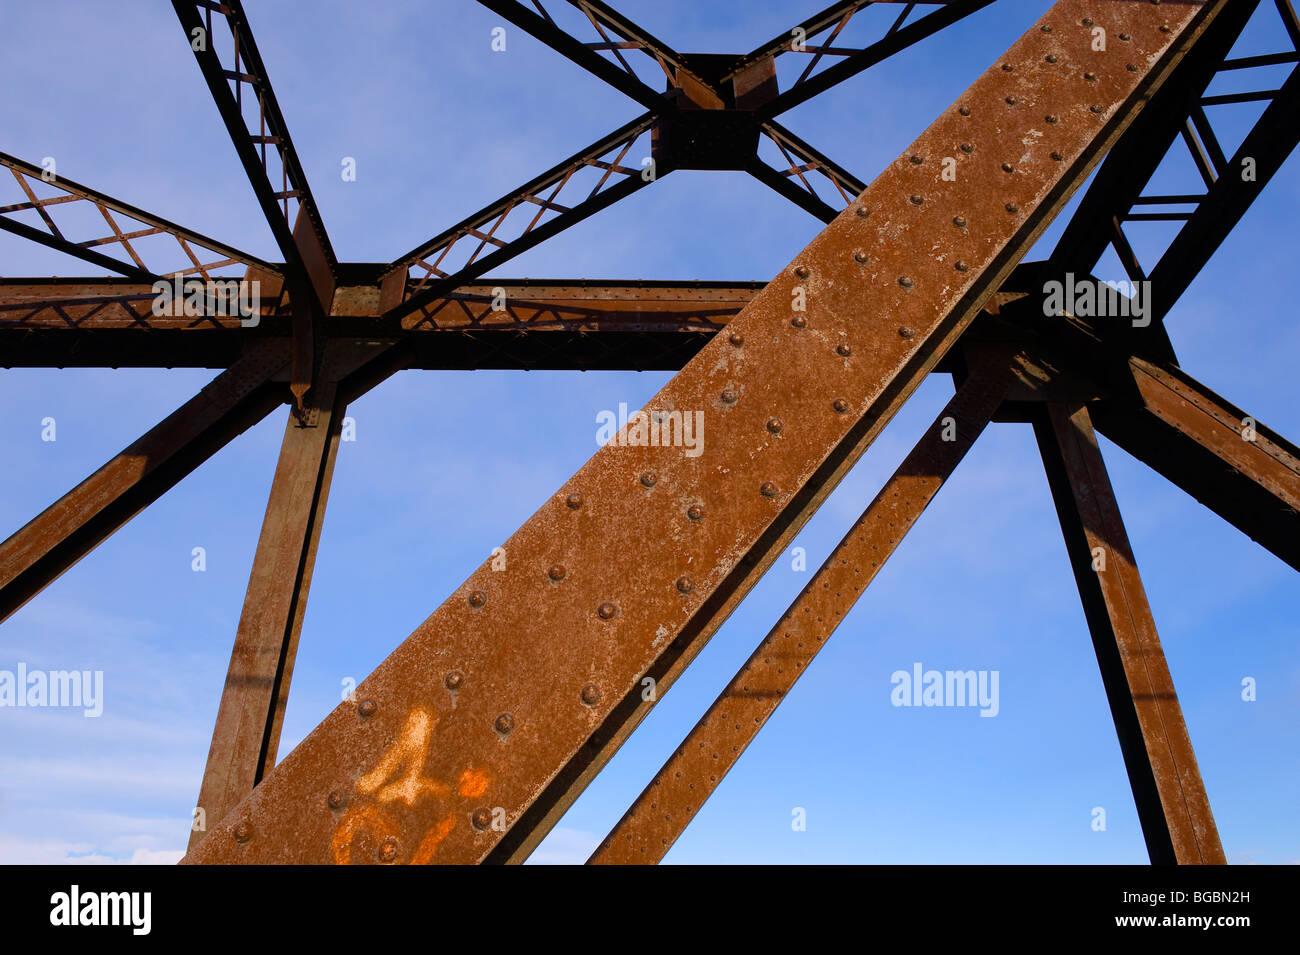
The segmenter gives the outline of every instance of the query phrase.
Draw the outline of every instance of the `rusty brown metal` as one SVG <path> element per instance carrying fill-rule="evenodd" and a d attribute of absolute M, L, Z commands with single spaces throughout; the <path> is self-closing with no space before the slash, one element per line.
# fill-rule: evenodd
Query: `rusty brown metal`
<path fill-rule="evenodd" d="M 346 404 L 387 375 L 340 393 L 340 382 L 376 355 L 379 349 L 337 345 L 326 355 L 321 375 L 306 401 L 306 414 L 289 414 L 225 683 L 198 802 L 205 828 L 191 830 L 191 847 L 264 777 L 274 764 L 338 446 Z"/>
<path fill-rule="evenodd" d="M 270 413 L 284 398 L 282 386 L 276 387 L 275 376 L 286 367 L 290 356 L 284 341 L 249 342 L 243 357 L 168 417 L 0 544 L 0 621 L 10 615 L 139 512 L 237 436 Z"/>
<path fill-rule="evenodd" d="M 1014 377 L 1004 351 L 999 362 L 995 356 L 971 374 L 755 651 L 589 859 L 589 864 L 652 864 L 660 861 L 787 695 L 989 423 Z"/>
<path fill-rule="evenodd" d="M 1043 405 L 1035 429 L 1093 642 L 1152 864 L 1224 864 L 1226 860 L 1167 664 L 1087 409 L 1080 405 Z"/>
<path fill-rule="evenodd" d="M 1165 75 L 1223 3 L 1164 4 L 1061 0 L 735 318 L 728 337 L 716 337 L 653 399 L 647 410 L 701 416 L 706 442 L 696 457 L 680 446 L 608 444 L 504 544 L 507 570 L 485 564 L 357 688 L 357 703 L 341 705 L 186 857 L 187 862 L 455 862 L 516 860 L 542 836 L 645 714 L 642 679 L 654 673 L 661 693 L 691 660 L 774 555 L 773 547 L 792 536 L 957 337 Z M 1123 56 L 1091 52 L 1089 18 L 1132 37 Z M 954 181 L 943 176 L 945 157 L 958 169 Z"/>

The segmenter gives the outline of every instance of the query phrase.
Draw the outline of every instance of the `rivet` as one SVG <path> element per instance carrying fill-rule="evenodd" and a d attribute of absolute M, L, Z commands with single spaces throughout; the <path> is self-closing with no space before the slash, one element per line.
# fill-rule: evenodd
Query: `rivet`
<path fill-rule="evenodd" d="M 774 434 L 778 434 L 782 431 L 783 425 L 779 418 L 773 417 L 766 422 L 767 430 Z"/>
<path fill-rule="evenodd" d="M 380 846 L 378 855 L 381 861 L 386 862 L 391 862 L 396 858 L 398 846 L 396 840 L 392 838 L 387 838 Z"/>
<path fill-rule="evenodd" d="M 1014 66 L 1009 63 L 1002 63 L 1001 69 L 1005 72 L 1011 72 L 1014 70 Z"/>
<path fill-rule="evenodd" d="M 692 505 L 687 510 L 688 519 L 694 522 L 697 522 L 703 519 L 705 511 L 702 505 Z"/>
<path fill-rule="evenodd" d="M 1103 107 L 1099 105 L 1092 105 L 1088 108 L 1095 114 L 1099 114 L 1103 112 Z"/>
<path fill-rule="evenodd" d="M 1013 96 L 1008 96 L 1004 99 L 1006 103 L 1012 106 L 1018 105 L 1020 101 L 1017 97 Z"/>
<path fill-rule="evenodd" d="M 606 620 L 612 619 L 617 613 L 617 605 L 611 602 L 605 602 L 598 605 L 597 612 L 600 618 Z"/>
<path fill-rule="evenodd" d="M 959 111 L 960 115 L 965 116 L 971 116 L 971 111 L 967 106 L 963 106 L 959 107 Z"/>
<path fill-rule="evenodd" d="M 734 404 L 737 400 L 737 395 L 735 391 L 730 389 L 726 389 L 720 393 L 720 400 L 725 404 Z"/>
<path fill-rule="evenodd" d="M 923 204 L 924 198 L 921 196 L 913 194 L 909 198 L 910 202 L 914 205 L 918 206 Z"/>
<path fill-rule="evenodd" d="M 854 251 L 853 257 L 858 263 L 863 264 L 868 261 L 868 256 L 866 252 L 861 250 Z"/>
<path fill-rule="evenodd" d="M 965 272 L 969 269 L 965 262 L 958 260 L 955 264 L 955 269 L 959 272 Z"/>
<path fill-rule="evenodd" d="M 1118 38 L 1122 41 L 1126 42 L 1130 40 L 1131 36 L 1127 33 L 1122 32 L 1118 34 Z"/>
<path fill-rule="evenodd" d="M 1082 25 L 1089 27 L 1094 26 L 1094 21 L 1090 18 L 1085 17 L 1082 21 Z"/>
<path fill-rule="evenodd" d="M 344 806 L 346 801 L 345 795 L 340 790 L 334 790 L 329 793 L 327 800 L 328 804 L 331 809 L 338 810 Z"/>
<path fill-rule="evenodd" d="M 1058 61 L 1058 57 L 1054 54 L 1048 54 L 1045 58 L 1046 62 L 1050 64 L 1056 64 Z"/>
<path fill-rule="evenodd" d="M 1005 207 L 1007 212 L 1014 214 L 1019 212 L 1019 208 L 1018 204 L 1012 202 L 1008 202 Z"/>
<path fill-rule="evenodd" d="M 1170 32 L 1170 28 L 1166 25 L 1162 24 L 1159 28 L 1160 33 L 1166 33 Z"/>
<path fill-rule="evenodd" d="M 807 326 L 807 321 L 805 317 L 801 315 L 797 315 L 791 318 L 791 324 L 794 328 L 801 329 Z"/>
<path fill-rule="evenodd" d="M 233 837 L 237 843 L 246 843 L 251 839 L 252 833 L 252 828 L 250 824 L 246 822 L 241 822 L 235 828 L 233 832 Z"/>
<path fill-rule="evenodd" d="M 962 216 L 958 215 L 953 218 L 953 223 L 956 227 L 961 228 L 965 228 L 967 224 L 967 220 Z"/>
<path fill-rule="evenodd" d="M 959 148 L 963 153 L 968 154 L 972 154 L 974 148 L 972 144 L 968 143 L 961 143 Z"/>
<path fill-rule="evenodd" d="M 647 488 L 652 488 L 657 482 L 657 473 L 651 469 L 642 473 L 640 477 L 640 483 Z M 560 568 L 562 573 L 563 568 Z"/>
<path fill-rule="evenodd" d="M 581 689 L 581 699 L 584 704 L 591 706 L 599 702 L 601 695 L 599 688 L 593 684 L 588 684 Z"/>
<path fill-rule="evenodd" d="M 729 340 L 732 345 L 738 347 L 742 346 L 744 342 L 744 339 L 742 334 L 738 332 L 732 332 L 729 336 Z"/>
<path fill-rule="evenodd" d="M 458 690 L 463 684 L 463 675 L 460 671 L 454 670 L 448 672 L 445 677 L 444 682 L 445 687 L 449 690 Z"/>
<path fill-rule="evenodd" d="M 923 163 L 923 158 L 916 154 L 912 154 L 909 158 L 911 163 L 915 165 L 919 165 Z"/>
<path fill-rule="evenodd" d="M 569 495 L 566 499 L 566 505 L 571 509 L 576 510 L 581 508 L 583 503 L 583 498 L 581 494 L 576 492 Z"/>
<path fill-rule="evenodd" d="M 1049 156 L 1055 161 L 1063 161 L 1064 157 L 1059 151 L 1053 151 Z"/>
<path fill-rule="evenodd" d="M 810 273 L 809 269 L 805 266 L 797 266 L 794 273 L 801 279 L 806 279 L 809 277 Z"/>
<path fill-rule="evenodd" d="M 910 327 L 904 326 L 898 329 L 898 334 L 905 339 L 911 339 L 914 334 L 913 330 Z"/>
<path fill-rule="evenodd" d="M 858 206 L 855 210 L 857 217 L 865 218 L 869 216 L 869 210 L 862 206 Z"/>
<path fill-rule="evenodd" d="M 492 816 L 491 811 L 485 807 L 480 807 L 473 812 L 471 816 L 471 823 L 474 828 L 480 831 L 485 831 L 490 827 Z"/>
<path fill-rule="evenodd" d="M 832 403 L 832 407 L 835 412 L 842 414 L 847 412 L 849 408 L 849 405 L 848 401 L 842 398 L 837 398 Z"/>
<path fill-rule="evenodd" d="M 477 590 L 470 593 L 468 597 L 468 603 L 473 608 L 481 608 L 486 602 L 486 593 Z"/>
<path fill-rule="evenodd" d="M 514 720 L 511 714 L 507 713 L 503 713 L 498 716 L 494 722 L 494 728 L 499 734 L 506 735 L 510 733 L 514 727 Z"/>
<path fill-rule="evenodd" d="M 846 343 L 837 344 L 836 350 L 837 354 L 843 357 L 848 357 L 851 353 L 851 347 Z"/>
<path fill-rule="evenodd" d="M 1086 81 L 1091 82 L 1096 82 L 1097 78 L 1096 74 L 1089 72 L 1085 72 L 1084 77 Z"/>
<path fill-rule="evenodd" d="M 1125 65 L 1128 72 L 1135 73 L 1138 71 L 1138 67 L 1131 63 Z"/>
<path fill-rule="evenodd" d="M 1053 114 L 1049 114 L 1045 117 L 1045 121 L 1049 124 L 1057 124 L 1059 120 L 1057 116 Z"/>
<path fill-rule="evenodd" d="M 1041 32 L 1046 33 L 1052 33 L 1052 26 L 1045 24 L 1040 27 Z"/>
<path fill-rule="evenodd" d="M 562 565 L 557 564 L 550 567 L 547 572 L 549 579 L 553 581 L 558 582 L 564 579 L 566 575 L 566 568 Z"/>
<path fill-rule="evenodd" d="M 683 594 L 688 594 L 693 590 L 694 584 L 690 577 L 683 575 L 676 580 L 675 585 L 677 590 Z"/>
<path fill-rule="evenodd" d="M 378 706 L 376 701 L 372 699 L 366 699 L 359 704 L 358 709 L 358 714 L 364 718 L 368 718 L 374 715 L 377 711 Z"/>
<path fill-rule="evenodd" d="M 776 484 L 770 481 L 768 482 L 764 482 L 760 487 L 760 492 L 764 497 L 772 498 L 776 497 L 778 493 L 778 488 Z"/>
<path fill-rule="evenodd" d="M 1014 166 L 1008 162 L 1004 162 L 1001 166 L 1002 170 L 1007 173 L 1014 173 Z"/>
<path fill-rule="evenodd" d="M 909 289 L 914 287 L 914 282 L 909 276 L 901 276 L 898 280 L 898 284 L 905 289 Z"/>

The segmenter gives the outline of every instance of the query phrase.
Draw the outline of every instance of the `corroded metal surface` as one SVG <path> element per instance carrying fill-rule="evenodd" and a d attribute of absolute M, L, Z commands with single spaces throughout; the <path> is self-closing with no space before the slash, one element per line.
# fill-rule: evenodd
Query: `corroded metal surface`
<path fill-rule="evenodd" d="M 648 404 L 648 410 L 702 418 L 700 454 L 683 447 L 606 445 L 505 544 L 505 570 L 486 563 L 357 689 L 356 702 L 342 704 L 189 855 L 188 862 L 466 862 L 484 859 L 526 812 L 532 839 L 552 823 L 576 788 L 552 784 L 600 766 L 644 712 L 642 678 L 657 666 L 669 683 L 720 623 L 719 611 L 753 582 L 742 566 L 778 530 L 792 533 L 943 353 L 1131 117 L 1145 88 L 1168 71 L 1204 5 L 1062 0 L 774 280 Z M 1103 54 L 1090 49 L 1092 21 L 1130 38 Z"/>
<path fill-rule="evenodd" d="M 588 861 L 592 864 L 648 864 L 660 861 L 776 709 L 930 503 L 997 410 L 1013 378 L 1005 353 L 1000 364 L 988 363 L 967 380 L 758 647 Z"/>
<path fill-rule="evenodd" d="M 1048 404 L 1035 427 L 1128 772 L 1151 861 L 1156 864 L 1224 864 L 1226 860 L 1159 637 L 1086 407 Z"/>

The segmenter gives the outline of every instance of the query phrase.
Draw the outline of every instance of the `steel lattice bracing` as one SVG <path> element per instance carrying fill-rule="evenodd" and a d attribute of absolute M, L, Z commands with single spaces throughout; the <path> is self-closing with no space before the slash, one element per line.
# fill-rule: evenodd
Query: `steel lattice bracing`
<path fill-rule="evenodd" d="M 838 2 L 772 42 L 743 55 L 683 54 L 596 0 L 569 0 L 592 30 L 585 40 L 563 30 L 542 3 L 482 2 L 641 105 L 647 113 L 401 257 L 383 264 L 337 262 L 240 2 L 174 1 L 179 19 L 285 261 L 264 262 L 70 181 L 54 199 L 32 191 L 41 168 L 1 155 L 29 202 L 0 209 L 0 227 L 122 275 L 121 279 L 0 279 L 0 365 L 188 366 L 226 368 L 208 388 L 0 546 L 0 613 L 7 616 L 246 427 L 292 401 L 200 796 L 209 828 L 192 836 L 188 862 L 517 862 L 526 857 L 648 712 L 645 681 L 665 692 L 928 373 L 952 373 L 959 386 L 951 403 L 704 718 L 592 858 L 592 862 L 657 862 L 716 786 L 991 419 L 1034 423 L 1153 862 L 1223 862 L 1223 850 L 1092 428 L 1110 437 L 1297 568 L 1300 453 L 1261 424 L 1256 441 L 1236 440 L 1243 413 L 1177 367 L 1162 320 L 1295 145 L 1300 23 L 1282 0 L 1279 52 L 1237 61 L 1226 57 L 1258 3 L 1061 0 L 869 186 L 776 121 L 780 114 L 993 2 L 901 3 L 885 35 L 859 48 L 838 39 L 866 1 Z M 697 461 L 669 447 L 603 449 L 507 542 L 508 572 L 477 571 L 292 753 L 276 765 L 279 736 L 344 409 L 398 370 L 414 368 L 680 368 L 651 404 L 670 413 L 702 408 L 713 443 Z M 485 280 L 487 272 L 677 168 L 746 171 L 828 226 L 770 283 Z M 1158 287 L 1154 322 L 1127 330 L 1067 314 L 1043 324 L 1046 283 L 1091 273 L 1109 246 L 1131 276 Z M 160 314 L 150 306 L 154 279 L 212 273 L 261 282 L 264 302 L 254 322 L 211 312 Z M 1162 155 L 1186 146 L 1207 186 L 1194 197 L 1146 193 Z M 1206 108 L 1260 100 L 1270 103 L 1235 155 L 1221 149 Z M 1101 168 L 1048 261 L 1021 264 L 1026 250 L 1098 163 Z M 1164 255 L 1148 268 L 1137 260 L 1122 225 L 1154 218 L 1183 223 Z M 1291 72 L 1276 88 L 1233 98 L 1206 93 L 1216 74 L 1280 66 Z M 88 239 L 59 227 L 60 205 L 93 205 L 108 231 Z M 131 241 L 168 234 L 183 254 L 167 264 L 143 261 Z M 778 88 L 775 60 L 800 54 L 806 66 L 787 90 Z M 1120 41 L 1107 53 L 1090 43 L 1098 26 Z M 666 87 L 656 90 L 634 66 L 649 63 Z M 1247 157 L 1260 167 L 1251 179 L 1229 174 Z M 1099 548 L 1111 557 L 1109 577 L 1089 562 Z M 562 651 L 534 634 L 566 632 Z M 38 214 L 43 230 L 14 215 Z"/>

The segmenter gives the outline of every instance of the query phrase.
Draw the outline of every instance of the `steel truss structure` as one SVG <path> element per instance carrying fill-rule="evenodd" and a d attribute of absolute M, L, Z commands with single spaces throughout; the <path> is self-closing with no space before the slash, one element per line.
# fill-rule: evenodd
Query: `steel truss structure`
<path fill-rule="evenodd" d="M 1 153 L 28 201 L 0 208 L 0 227 L 116 273 L 114 279 L 0 279 L 0 345 L 5 366 L 222 367 L 210 385 L 0 545 L 0 619 L 15 610 L 240 433 L 288 403 L 284 437 L 199 797 L 208 826 L 192 835 L 187 863 L 516 863 L 529 855 L 930 372 L 951 373 L 957 386 L 951 402 L 590 860 L 597 863 L 658 862 L 746 747 L 991 420 L 1032 424 L 1063 530 L 1152 863 L 1224 863 L 1223 849 L 1095 434 L 1104 434 L 1300 571 L 1300 450 L 1261 424 L 1243 441 L 1244 413 L 1178 368 L 1163 318 L 1293 149 L 1300 134 L 1300 23 L 1289 0 L 1276 1 L 1278 51 L 1235 61 L 1228 53 L 1260 0 L 1060 0 L 869 186 L 778 123 L 780 114 L 963 19 L 994 0 L 902 3 L 885 35 L 861 48 L 839 39 L 869 0 L 842 0 L 745 56 L 680 54 L 599 0 L 570 0 L 592 28 L 587 40 L 564 31 L 540 2 L 480 2 L 645 107 L 645 114 L 399 258 L 382 265 L 337 262 L 240 0 L 172 1 L 284 261 L 267 262 Z M 509 571 L 480 567 L 285 759 L 277 761 L 279 737 L 345 407 L 397 371 L 415 368 L 674 369 L 655 407 L 704 410 L 714 442 L 698 459 L 668 447 L 603 448 L 507 541 Z M 770 283 L 482 280 L 491 269 L 677 169 L 742 170 L 824 221 L 825 229 Z M 1145 328 L 1070 313 L 1043 321 L 1048 284 L 1091 274 L 1108 247 L 1155 298 Z M 262 289 L 254 323 L 207 307 L 161 315 L 152 305 L 156 280 L 234 278 Z M 1255 100 L 1268 105 L 1235 155 L 1225 154 L 1205 108 Z M 1147 185 L 1166 154 L 1188 149 L 1206 187 L 1196 195 L 1150 195 Z M 1142 219 L 1177 223 L 1177 234 L 1157 263 L 1140 263 L 1123 228 Z M 1225 97 L 1206 93 L 1217 74 L 1281 66 L 1290 72 L 1278 87 Z M 1096 174 L 1049 258 L 1023 262 L 1032 243 L 1094 170 Z M 97 210 L 107 231 L 78 236 L 59 220 L 70 203 Z M 664 92 L 645 83 L 629 61 L 644 56 L 666 77 Z M 799 79 L 778 89 L 776 60 L 802 56 Z M 565 632 L 564 651 L 527 634 Z"/>

